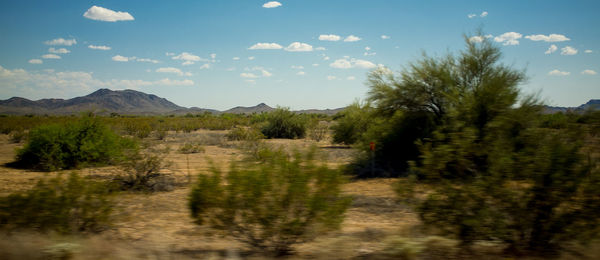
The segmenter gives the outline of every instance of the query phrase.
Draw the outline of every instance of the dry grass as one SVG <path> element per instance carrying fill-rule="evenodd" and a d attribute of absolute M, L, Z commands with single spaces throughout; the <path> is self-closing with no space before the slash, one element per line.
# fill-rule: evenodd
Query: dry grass
<path fill-rule="evenodd" d="M 60 258 L 61 254 L 69 254 L 72 259 L 231 259 L 239 258 L 250 259 L 265 259 L 259 252 L 249 252 L 245 246 L 230 238 L 210 236 L 211 230 L 193 223 L 187 208 L 187 197 L 190 190 L 188 185 L 182 185 L 172 191 L 149 194 L 141 193 L 125 193 L 118 195 L 114 227 L 102 234 L 85 237 L 61 237 L 48 234 L 13 234 L 8 237 L 0 237 L 0 259 L 43 259 Z M 430 240 L 420 231 L 418 216 L 408 207 L 397 201 L 392 185 L 396 179 L 375 179 L 356 181 L 346 184 L 342 190 L 354 198 L 340 230 L 311 242 L 298 245 L 296 254 L 286 258 L 291 259 L 397 259 L 397 256 L 385 254 L 391 243 L 398 243 L 398 237 L 425 243 Z M 224 140 L 225 131 L 214 131 L 200 130 L 189 133 L 170 132 L 164 140 L 144 140 L 156 148 L 171 148 L 166 159 L 172 162 L 169 172 L 180 182 L 186 184 L 190 178 L 195 181 L 194 175 L 206 173 L 211 164 L 225 168 L 231 160 L 243 158 L 243 154 L 234 142 Z M 0 195 L 32 187 L 39 178 L 56 175 L 54 174 L 8 168 L 3 165 L 13 160 L 16 148 L 23 145 L 10 142 L 8 135 L 0 135 Z M 294 140 L 273 139 L 264 141 L 270 145 L 290 150 L 306 148 L 316 144 L 327 155 L 329 166 L 340 166 L 349 161 L 355 151 L 346 147 L 337 147 L 323 141 L 317 143 L 307 139 Z M 109 178 L 117 169 L 113 167 L 103 167 L 77 170 L 80 174 L 97 178 Z M 203 142 L 204 153 L 182 154 L 177 150 L 186 142 Z M 501 259 L 503 257 L 482 253 L 460 257 L 475 259 Z M 600 251 L 597 243 L 593 246 L 578 250 L 584 255 L 593 256 Z M 497 253 L 497 246 L 481 245 L 481 252 Z M 439 259 L 432 255 L 428 255 L 425 259 Z M 572 259 L 574 255 L 566 255 L 564 259 Z"/>

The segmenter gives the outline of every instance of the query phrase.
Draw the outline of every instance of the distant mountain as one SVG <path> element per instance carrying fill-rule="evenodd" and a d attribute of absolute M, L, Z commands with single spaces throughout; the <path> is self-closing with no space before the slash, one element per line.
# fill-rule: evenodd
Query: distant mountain
<path fill-rule="evenodd" d="M 224 113 L 245 114 L 269 112 L 275 109 L 263 103 L 250 107 L 244 107 L 240 106 L 224 111 L 194 107 L 190 108 L 182 107 L 175 104 L 166 99 L 154 95 L 132 90 L 123 90 L 115 91 L 107 89 L 100 89 L 88 95 L 69 99 L 43 99 L 35 101 L 19 97 L 15 97 L 5 100 L 0 100 L 0 114 L 18 115 L 33 114 L 41 114 L 60 115 L 75 114 L 86 111 L 91 111 L 101 114 L 117 113 L 121 114 L 138 115 L 171 114 L 178 115 L 211 113 L 215 114 Z M 344 109 L 344 108 L 319 110 L 316 109 L 293 111 L 297 113 L 315 113 L 332 115 Z"/>
<path fill-rule="evenodd" d="M 268 112 L 273 110 L 275 109 L 263 103 L 259 104 L 255 106 L 249 107 L 238 106 L 225 111 L 223 111 L 223 113 L 242 114 L 248 114 L 255 113 Z"/>
<path fill-rule="evenodd" d="M 165 99 L 154 95 L 132 90 L 127 90 L 115 91 L 107 89 L 100 89 L 86 96 L 78 97 L 70 99 L 44 99 L 33 101 L 24 98 L 14 97 L 7 100 L 0 100 L 0 113 L 7 114 L 72 114 L 84 111 L 92 111 L 102 113 L 108 113 L 113 112 L 127 114 L 158 114 L 186 108 L 177 105 Z"/>
<path fill-rule="evenodd" d="M 545 111 L 547 113 L 568 112 L 568 111 L 578 113 L 584 112 L 588 110 L 600 110 L 600 99 L 592 99 L 588 101 L 588 102 L 577 107 L 562 107 L 546 106 Z"/>

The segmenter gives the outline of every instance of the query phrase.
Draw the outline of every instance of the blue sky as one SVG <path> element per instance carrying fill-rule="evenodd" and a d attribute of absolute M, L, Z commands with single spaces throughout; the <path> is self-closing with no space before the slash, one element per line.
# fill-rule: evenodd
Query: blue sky
<path fill-rule="evenodd" d="M 471 34 L 480 29 L 500 46 L 504 54 L 503 62 L 517 69 L 525 69 L 529 78 L 523 89 L 525 93 L 537 93 L 551 105 L 577 106 L 593 98 L 600 98 L 600 52 L 600 1 L 428 1 L 338 0 L 318 1 L 308 0 L 280 1 L 230 0 L 208 1 L 79 1 L 0 1 L 0 100 L 18 96 L 31 99 L 50 98 L 69 98 L 88 94 L 100 88 L 121 89 L 130 88 L 164 97 L 182 106 L 225 109 L 240 105 L 249 106 L 264 102 L 271 106 L 280 105 L 297 109 L 342 107 L 358 99 L 364 99 L 368 88 L 365 84 L 367 72 L 383 65 L 396 72 L 420 57 L 422 52 L 435 56 L 461 50 L 464 46 L 463 34 Z"/>

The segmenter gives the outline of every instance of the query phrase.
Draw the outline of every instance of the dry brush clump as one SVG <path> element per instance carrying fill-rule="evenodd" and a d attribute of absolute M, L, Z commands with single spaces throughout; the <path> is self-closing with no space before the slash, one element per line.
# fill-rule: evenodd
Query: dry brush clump
<path fill-rule="evenodd" d="M 11 194 L 0 198 L 0 226 L 3 230 L 10 231 L 18 230 L 51 231 L 66 233 L 98 232 L 107 228 L 111 221 L 111 215 L 113 204 L 106 185 L 83 178 L 72 172 L 66 179 L 61 175 L 45 180 L 40 180 L 32 189 Z"/>
<path fill-rule="evenodd" d="M 198 224 L 206 224 L 259 250 L 281 255 L 290 253 L 294 244 L 309 241 L 322 232 L 338 228 L 343 219 L 345 211 L 349 205 L 349 198 L 341 195 L 340 186 L 344 180 L 340 172 L 316 163 L 314 150 L 306 153 L 297 152 L 291 157 L 282 151 L 270 150 L 268 155 L 259 163 L 247 160 L 232 164 L 230 169 L 226 174 L 214 167 L 209 175 L 200 175 L 190 195 L 189 206 L 192 216 Z"/>
<path fill-rule="evenodd" d="M 166 169 L 170 167 L 171 163 L 164 158 L 169 153 L 168 149 L 155 149 L 149 148 L 143 151 L 138 150 L 132 151 L 127 160 L 121 164 L 119 173 L 114 176 L 113 182 L 118 190 L 151 192 L 162 191 L 168 191 L 172 190 L 176 184 L 175 178 L 172 176 L 163 172 Z"/>

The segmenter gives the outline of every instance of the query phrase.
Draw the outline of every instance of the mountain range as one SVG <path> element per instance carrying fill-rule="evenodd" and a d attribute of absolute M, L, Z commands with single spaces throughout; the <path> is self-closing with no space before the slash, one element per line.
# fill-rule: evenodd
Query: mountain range
<path fill-rule="evenodd" d="M 180 106 L 164 98 L 159 97 L 155 95 L 132 90 L 118 90 L 100 89 L 88 95 L 69 99 L 42 99 L 34 101 L 25 98 L 15 97 L 5 100 L 0 100 L 0 114 L 16 115 L 37 114 L 45 114 L 62 115 L 75 114 L 85 111 L 93 111 L 100 114 L 106 114 L 113 113 L 139 115 L 151 115 L 170 114 L 181 115 L 186 114 L 217 113 L 236 113 L 234 114 L 268 112 L 275 109 L 263 103 L 250 107 L 245 107 L 239 106 L 223 111 L 194 107 L 188 108 Z M 344 109 L 344 108 L 320 110 L 315 109 L 294 111 L 298 113 L 319 113 L 332 115 Z"/>

